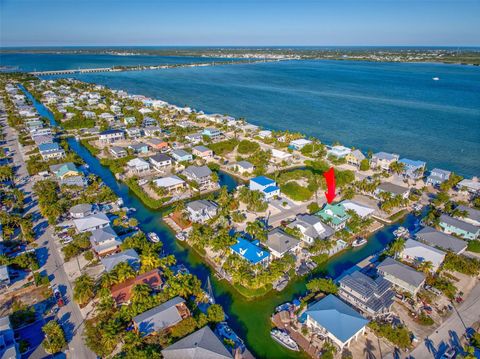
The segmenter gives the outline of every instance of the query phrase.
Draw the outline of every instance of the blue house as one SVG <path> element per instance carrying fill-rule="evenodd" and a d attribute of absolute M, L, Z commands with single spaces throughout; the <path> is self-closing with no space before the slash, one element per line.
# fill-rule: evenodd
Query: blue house
<path fill-rule="evenodd" d="M 178 162 L 191 161 L 193 160 L 193 155 L 181 149 L 176 149 L 178 150 L 173 150 L 170 155 Z"/>
<path fill-rule="evenodd" d="M 399 160 L 399 164 L 400 163 L 404 164 L 405 168 L 403 172 L 403 176 L 413 179 L 418 179 L 422 178 L 425 170 L 426 164 L 426 163 L 422 161 L 412 160 L 405 158 Z"/>
<path fill-rule="evenodd" d="M 480 228 L 470 223 L 465 222 L 447 215 L 443 213 L 440 217 L 439 225 L 445 233 L 450 234 L 454 234 L 464 239 L 469 240 L 475 240 L 480 237 Z"/>
<path fill-rule="evenodd" d="M 219 129 L 215 128 L 206 128 L 202 131 L 202 135 L 206 136 L 213 140 L 219 139 L 223 137 L 223 134 Z"/>
<path fill-rule="evenodd" d="M 254 191 L 256 190 L 261 192 L 267 200 L 276 196 L 280 195 L 280 188 L 277 186 L 275 181 L 267 177 L 263 176 L 261 176 L 250 179 L 249 188 L 250 190 Z"/>
<path fill-rule="evenodd" d="M 237 243 L 231 246 L 231 251 L 247 261 L 253 265 L 260 264 L 264 266 L 268 264 L 270 256 L 269 252 L 259 246 L 259 242 L 258 240 L 251 242 L 243 238 L 238 238 Z"/>

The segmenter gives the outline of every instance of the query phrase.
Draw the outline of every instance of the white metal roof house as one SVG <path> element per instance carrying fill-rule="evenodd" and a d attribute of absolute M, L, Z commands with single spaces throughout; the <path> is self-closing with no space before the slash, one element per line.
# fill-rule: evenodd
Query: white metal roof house
<path fill-rule="evenodd" d="M 202 200 L 197 200 L 187 203 L 186 207 L 190 220 L 194 222 L 203 223 L 215 217 L 217 213 L 218 209 L 217 204 L 212 201 L 201 199 Z"/>
<path fill-rule="evenodd" d="M 309 244 L 313 244 L 316 239 L 322 240 L 329 237 L 334 234 L 334 230 L 330 227 L 320 221 L 319 217 L 312 215 L 305 214 L 303 215 L 297 215 L 296 220 L 289 224 L 288 227 L 293 228 L 298 228 L 302 235 L 302 240 Z"/>
<path fill-rule="evenodd" d="M 146 161 L 140 158 L 135 158 L 127 162 L 127 167 L 129 172 L 138 174 L 148 172 L 150 169 L 150 164 Z"/>
<path fill-rule="evenodd" d="M 76 228 L 79 233 L 90 231 L 108 226 L 111 223 L 107 216 L 103 213 L 95 213 L 97 214 L 92 214 L 83 218 L 74 219 L 73 222 Z"/>
<path fill-rule="evenodd" d="M 435 272 L 441 265 L 445 257 L 446 253 L 440 250 L 418 241 L 412 239 L 408 239 L 405 244 L 405 249 L 401 252 L 400 257 L 406 261 L 411 262 L 415 264 L 419 264 L 423 262 L 432 262 L 432 272 Z"/>

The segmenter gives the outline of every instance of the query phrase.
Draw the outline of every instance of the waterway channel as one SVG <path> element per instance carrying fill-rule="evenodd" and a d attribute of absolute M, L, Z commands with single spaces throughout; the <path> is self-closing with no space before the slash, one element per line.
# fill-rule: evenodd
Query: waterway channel
<path fill-rule="evenodd" d="M 334 278 L 369 256 L 382 250 L 394 238 L 392 231 L 401 225 L 413 230 L 418 223 L 418 218 L 412 214 L 407 215 L 399 222 L 386 227 L 370 236 L 365 246 L 346 250 L 331 258 L 326 264 L 319 267 L 309 276 L 290 283 L 281 293 L 273 291 L 262 297 L 248 300 L 239 293 L 225 281 L 218 281 L 209 267 L 204 263 L 202 259 L 191 250 L 179 244 L 173 233 L 162 220 L 162 211 L 150 209 L 142 203 L 140 199 L 133 194 L 126 185 L 118 181 L 107 167 L 101 165 L 98 159 L 91 154 L 88 150 L 73 138 L 68 138 L 68 145 L 87 163 L 91 172 L 96 175 L 119 196 L 123 199 L 125 206 L 136 210 L 133 215 L 139 221 L 139 227 L 145 232 L 156 232 L 163 243 L 166 253 L 175 255 L 178 263 L 182 263 L 203 282 L 210 276 L 216 301 L 223 306 L 229 317 L 229 323 L 236 332 L 245 340 L 247 345 L 254 355 L 259 358 L 303 358 L 305 354 L 288 351 L 270 338 L 270 332 L 271 326 L 270 317 L 277 305 L 291 300 L 296 296 L 305 293 L 305 282 L 314 275 L 327 275 Z M 50 111 L 24 90 L 27 95 L 41 115 L 47 117 L 52 125 L 57 125 Z M 220 173 L 220 181 L 222 185 L 227 185 L 231 190 L 235 185 L 237 180 L 225 173 Z"/>

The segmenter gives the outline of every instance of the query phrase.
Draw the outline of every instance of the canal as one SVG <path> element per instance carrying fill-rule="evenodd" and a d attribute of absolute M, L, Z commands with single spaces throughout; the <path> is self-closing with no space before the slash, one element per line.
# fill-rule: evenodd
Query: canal
<path fill-rule="evenodd" d="M 217 303 L 221 304 L 229 316 L 229 323 L 240 336 L 245 339 L 247 345 L 257 358 L 303 358 L 304 354 L 289 351 L 272 340 L 269 333 L 271 328 L 270 317 L 276 306 L 287 301 L 291 301 L 293 297 L 305 293 L 305 282 L 314 275 L 327 275 L 334 278 L 369 256 L 382 250 L 394 238 L 392 231 L 401 225 L 413 231 L 418 222 L 418 218 L 411 213 L 397 223 L 380 230 L 368 238 L 368 242 L 365 246 L 346 250 L 331 258 L 326 264 L 319 267 L 309 277 L 300 279 L 290 284 L 281 293 L 273 291 L 263 297 L 247 300 L 225 281 L 218 281 L 209 268 L 195 252 L 180 245 L 173 233 L 162 220 L 163 212 L 159 210 L 152 210 L 145 206 L 138 197 L 133 194 L 126 185 L 116 180 L 111 171 L 106 167 L 83 146 L 72 138 L 68 138 L 68 143 L 71 147 L 88 165 L 90 171 L 101 178 L 118 196 L 122 198 L 126 207 L 135 208 L 134 217 L 138 220 L 140 228 L 145 232 L 156 232 L 163 242 L 165 251 L 176 256 L 177 262 L 183 264 L 204 283 L 210 275 Z M 41 115 L 47 117 L 51 123 L 56 124 L 53 116 L 47 108 L 33 98 L 28 92 L 24 90 Z M 235 179 L 225 173 L 220 173 L 220 181 L 231 189 L 235 187 L 236 183 Z"/>

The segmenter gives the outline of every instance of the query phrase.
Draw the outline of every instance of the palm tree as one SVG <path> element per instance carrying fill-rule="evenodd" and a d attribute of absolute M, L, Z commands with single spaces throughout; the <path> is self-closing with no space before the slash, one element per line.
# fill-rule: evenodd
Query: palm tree
<path fill-rule="evenodd" d="M 75 280 L 73 293 L 75 301 L 76 301 L 81 305 L 86 304 L 94 295 L 94 282 L 92 278 L 86 274 L 83 274 Z"/>
<path fill-rule="evenodd" d="M 148 284 L 139 284 L 134 286 L 131 299 L 132 303 L 137 303 L 137 304 L 146 302 L 146 300 L 150 298 L 151 290 L 151 289 Z"/>
<path fill-rule="evenodd" d="M 115 268 L 116 276 L 117 274 L 117 279 L 118 283 L 124 282 L 128 279 L 135 277 L 135 272 L 133 268 L 127 263 L 123 262 L 118 264 Z"/>
<path fill-rule="evenodd" d="M 148 251 L 144 251 L 144 253 L 140 255 L 141 269 L 142 272 L 147 272 L 154 269 L 159 267 L 161 265 L 161 261 L 157 253 L 151 250 L 146 250 Z"/>
<path fill-rule="evenodd" d="M 433 263 L 430 261 L 424 261 L 420 263 L 417 268 L 426 274 L 432 273 L 431 272 L 433 268 Z"/>
<path fill-rule="evenodd" d="M 401 253 L 405 248 L 405 243 L 406 243 L 405 239 L 401 238 L 397 238 L 396 240 L 391 243 L 389 250 L 390 253 L 394 255 L 395 258 L 397 258 L 399 253 Z"/>
<path fill-rule="evenodd" d="M 405 169 L 405 164 L 401 162 L 395 161 L 390 164 L 389 169 L 393 172 L 398 174 L 402 173 Z"/>
<path fill-rule="evenodd" d="M 112 271 L 104 273 L 101 278 L 101 286 L 104 288 L 109 288 L 115 284 L 119 282 L 116 274 L 115 271 L 112 270 Z"/>

